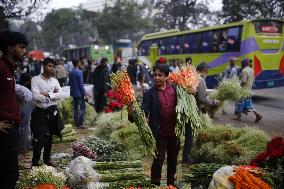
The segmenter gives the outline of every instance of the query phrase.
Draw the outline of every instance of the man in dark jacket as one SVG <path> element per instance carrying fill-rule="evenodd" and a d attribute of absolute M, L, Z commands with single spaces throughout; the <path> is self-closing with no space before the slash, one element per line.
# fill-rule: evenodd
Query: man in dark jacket
<path fill-rule="evenodd" d="M 94 72 L 94 94 L 95 106 L 96 112 L 100 113 L 101 112 L 103 111 L 106 104 L 106 95 L 108 87 L 107 83 L 109 82 L 109 73 L 107 65 L 108 63 L 108 59 L 106 58 L 102 58 L 99 65 L 96 68 Z"/>
<path fill-rule="evenodd" d="M 174 185 L 177 161 L 177 157 L 179 150 L 179 142 L 176 136 L 175 132 L 176 118 L 176 114 L 175 109 L 177 101 L 177 97 L 175 88 L 167 81 L 169 73 L 169 69 L 168 65 L 164 64 L 159 64 L 154 67 L 154 75 L 155 85 L 151 88 L 144 94 L 143 99 L 142 107 L 149 121 L 149 125 L 156 140 L 157 147 L 157 151 L 156 158 L 154 158 L 151 169 L 151 183 L 154 185 L 160 185 L 162 166 L 165 158 L 165 154 L 167 151 L 167 185 Z M 130 112 L 130 118 L 131 116 L 131 110 Z"/>
<path fill-rule="evenodd" d="M 0 126 L 0 147 L 1 151 L 0 160 L 0 188 L 7 189 L 15 189 L 16 182 L 18 178 L 19 174 L 18 165 L 18 151 L 19 133 L 20 113 L 19 108 L 16 97 L 15 84 L 15 79 L 14 74 L 16 67 L 16 63 L 23 61 L 24 57 L 26 53 L 26 47 L 28 43 L 26 37 L 22 34 L 18 32 L 5 31 L 0 34 L 0 49 L 2 53 L 0 60 Z"/>
<path fill-rule="evenodd" d="M 43 159 L 45 164 L 50 166 L 54 165 L 51 162 L 50 156 L 52 145 L 52 136 L 57 135 L 61 137 L 60 133 L 64 126 L 57 108 L 57 102 L 61 97 L 61 88 L 57 79 L 51 77 L 54 73 L 55 61 L 50 58 L 46 58 L 43 62 L 43 73 L 39 75 L 32 78 L 31 87 L 34 100 L 35 108 L 32 113 L 31 120 L 31 129 L 33 136 L 32 140 L 33 146 L 33 151 L 32 166 L 37 166 L 40 159 L 42 149 L 44 148 Z"/>

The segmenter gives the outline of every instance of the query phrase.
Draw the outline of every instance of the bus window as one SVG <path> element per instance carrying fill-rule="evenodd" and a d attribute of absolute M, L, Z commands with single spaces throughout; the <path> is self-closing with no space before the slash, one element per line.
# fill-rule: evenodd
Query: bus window
<path fill-rule="evenodd" d="M 201 52 L 210 52 L 212 49 L 212 31 L 206 31 L 208 32 L 204 32 L 202 33 L 201 42 Z"/>
<path fill-rule="evenodd" d="M 162 55 L 166 55 L 171 53 L 171 44 L 169 39 L 171 38 L 162 38 L 160 41 L 159 46 L 160 44 L 160 54 Z"/>
<path fill-rule="evenodd" d="M 200 37 L 200 33 L 196 33 L 192 34 L 189 34 L 184 36 L 183 45 L 183 54 L 194 52 L 198 52 L 199 48 Z"/>
<path fill-rule="evenodd" d="M 175 36 L 177 37 L 173 37 L 171 40 L 171 47 L 170 51 L 171 49 L 171 54 L 179 54 L 181 53 L 180 42 L 181 37 L 179 36 Z"/>
<path fill-rule="evenodd" d="M 214 32 L 213 30 L 212 39 L 212 51 L 215 52 L 219 52 L 220 35 L 221 31 L 219 30 L 215 30 Z"/>
<path fill-rule="evenodd" d="M 149 40 L 145 41 L 144 41 L 140 44 L 139 49 L 139 55 L 141 56 L 145 56 L 149 55 L 149 49 L 151 45 L 151 41 Z"/>
<path fill-rule="evenodd" d="M 240 27 L 232 27 L 234 28 L 229 28 L 228 31 L 227 43 L 226 47 L 227 45 L 226 51 L 240 51 L 240 44 L 241 38 L 240 40 L 241 34 L 240 36 L 241 32 Z"/>
<path fill-rule="evenodd" d="M 255 21 L 254 24 L 256 33 L 282 33 L 282 23 L 278 21 L 264 20 L 260 21 Z"/>

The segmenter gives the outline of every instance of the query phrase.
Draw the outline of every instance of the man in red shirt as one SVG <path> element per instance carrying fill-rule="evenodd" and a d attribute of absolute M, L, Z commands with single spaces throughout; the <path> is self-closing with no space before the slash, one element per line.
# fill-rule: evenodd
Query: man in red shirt
<path fill-rule="evenodd" d="M 177 103 L 176 89 L 167 81 L 169 73 L 169 66 L 165 64 L 157 64 L 154 68 L 154 77 L 155 85 L 147 91 L 145 93 L 143 97 L 142 109 L 143 109 L 149 121 L 149 125 L 154 136 L 156 140 L 157 151 L 156 158 L 154 158 L 151 169 L 151 184 L 159 186 L 161 178 L 162 167 L 165 157 L 167 151 L 167 185 L 174 185 L 177 162 L 177 157 L 179 150 L 179 141 L 175 134 L 176 116 L 175 108 Z M 131 121 L 131 110 L 129 110 L 129 117 Z"/>
<path fill-rule="evenodd" d="M 18 32 L 5 31 L 0 34 L 0 49 L 3 55 L 0 59 L 0 123 L 1 127 L 0 132 L 0 147 L 1 151 L 0 160 L 0 182 L 1 188 L 10 189 L 14 189 L 18 178 L 18 150 L 19 130 L 18 126 L 20 121 L 20 113 L 16 98 L 15 85 L 15 80 L 14 73 L 16 66 L 16 62 L 23 61 L 24 56 L 26 53 L 26 47 L 28 43 L 26 37 L 22 34 Z"/>

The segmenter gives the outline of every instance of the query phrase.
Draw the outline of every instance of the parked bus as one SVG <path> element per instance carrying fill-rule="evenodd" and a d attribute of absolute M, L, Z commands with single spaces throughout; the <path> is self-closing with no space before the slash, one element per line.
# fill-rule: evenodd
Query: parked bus
<path fill-rule="evenodd" d="M 104 44 L 96 44 L 94 45 L 90 45 L 73 48 L 65 49 L 63 51 L 63 56 L 68 60 L 76 59 L 80 59 L 81 57 L 85 57 L 91 60 L 101 61 L 99 60 L 104 57 L 108 58 L 108 59 L 111 64 L 113 61 L 113 50 L 112 45 Z"/>
<path fill-rule="evenodd" d="M 214 88 L 217 84 L 216 76 L 224 71 L 229 62 L 231 56 L 238 58 L 237 65 L 244 58 L 249 58 L 252 64 L 255 76 L 255 89 L 270 88 L 284 86 L 284 35 L 283 31 L 284 25 L 284 20 L 272 19 L 258 19 L 256 20 L 248 20 L 217 26 L 207 27 L 196 30 L 183 31 L 175 30 L 171 30 L 164 32 L 159 32 L 145 35 L 141 40 L 138 47 L 138 58 L 146 63 L 154 64 L 157 59 L 164 56 L 167 60 L 176 59 L 183 60 L 187 57 L 191 57 L 192 61 L 195 66 L 202 61 L 207 62 L 210 67 L 208 76 L 206 80 L 209 88 Z"/>

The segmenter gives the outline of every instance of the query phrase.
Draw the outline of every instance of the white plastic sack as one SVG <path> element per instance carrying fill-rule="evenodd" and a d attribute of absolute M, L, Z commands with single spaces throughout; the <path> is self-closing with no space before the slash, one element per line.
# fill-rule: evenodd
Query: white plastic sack
<path fill-rule="evenodd" d="M 235 175 L 234 171 L 236 167 L 237 166 L 226 166 L 219 169 L 213 174 L 213 178 L 210 184 L 208 189 L 234 189 L 234 185 L 227 179 L 231 176 Z"/>
<path fill-rule="evenodd" d="M 99 182 L 100 178 L 100 176 L 93 168 L 93 161 L 85 157 L 81 156 L 78 157 L 71 161 L 68 168 L 66 168 L 65 173 L 66 174 L 68 178 L 68 182 L 71 186 L 75 187 L 80 186 L 86 186 L 89 184 L 87 183 L 95 182 Z"/>

